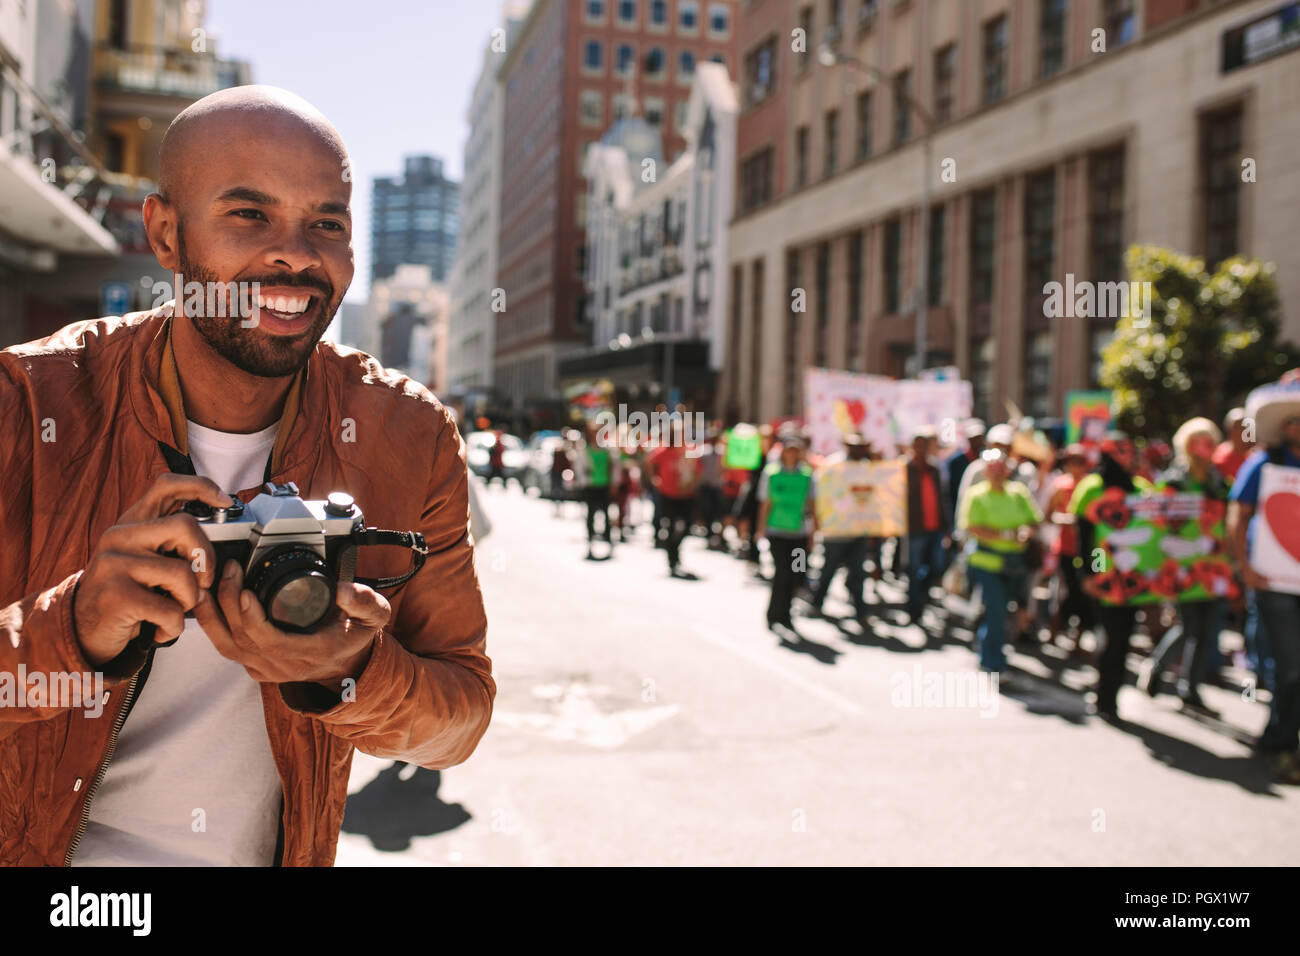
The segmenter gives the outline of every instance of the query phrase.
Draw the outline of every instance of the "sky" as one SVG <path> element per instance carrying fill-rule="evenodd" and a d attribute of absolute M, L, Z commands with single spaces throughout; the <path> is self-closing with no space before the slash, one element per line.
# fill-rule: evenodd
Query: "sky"
<path fill-rule="evenodd" d="M 249 61 L 254 82 L 282 87 L 298 94 L 319 108 L 341 132 L 352 161 L 354 190 L 352 204 L 356 274 L 345 301 L 364 302 L 368 294 L 370 185 L 375 176 L 400 175 L 404 155 L 428 152 L 443 159 L 445 174 L 460 182 L 469 101 L 492 29 L 500 24 L 500 0 L 207 0 L 207 28 L 220 56 Z"/>

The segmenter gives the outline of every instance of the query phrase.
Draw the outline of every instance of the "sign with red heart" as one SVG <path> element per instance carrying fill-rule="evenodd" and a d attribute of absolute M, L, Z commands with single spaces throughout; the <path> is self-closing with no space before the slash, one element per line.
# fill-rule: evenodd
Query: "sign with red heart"
<path fill-rule="evenodd" d="M 1268 579 L 1270 590 L 1300 594 L 1300 469 L 1265 464 L 1262 470 L 1251 560 L 1254 569 Z"/>

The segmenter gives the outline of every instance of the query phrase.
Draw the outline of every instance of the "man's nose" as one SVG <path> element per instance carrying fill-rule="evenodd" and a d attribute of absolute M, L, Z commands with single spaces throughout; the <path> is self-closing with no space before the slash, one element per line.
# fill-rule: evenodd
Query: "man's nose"
<path fill-rule="evenodd" d="M 304 225 L 294 223 L 284 225 L 276 234 L 266 254 L 268 264 L 274 267 L 299 272 L 321 267 L 323 260 L 315 244 L 308 228 Z"/>

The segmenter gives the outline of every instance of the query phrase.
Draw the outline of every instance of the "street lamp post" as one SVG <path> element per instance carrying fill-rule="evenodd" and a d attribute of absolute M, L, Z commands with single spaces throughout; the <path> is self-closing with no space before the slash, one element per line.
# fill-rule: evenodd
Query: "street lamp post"
<path fill-rule="evenodd" d="M 828 28 L 818 54 L 820 62 L 827 67 L 842 65 L 861 72 L 873 82 L 887 84 L 905 99 L 909 106 L 920 118 L 924 127 L 922 142 L 923 153 L 921 207 L 920 211 L 918 288 L 916 294 L 916 324 L 915 335 L 916 375 L 920 374 L 927 362 L 928 328 L 929 236 L 932 189 L 932 145 L 934 124 L 932 114 L 910 94 L 900 89 L 896 80 L 891 80 L 879 69 L 839 50 L 840 30 L 834 26 Z"/>

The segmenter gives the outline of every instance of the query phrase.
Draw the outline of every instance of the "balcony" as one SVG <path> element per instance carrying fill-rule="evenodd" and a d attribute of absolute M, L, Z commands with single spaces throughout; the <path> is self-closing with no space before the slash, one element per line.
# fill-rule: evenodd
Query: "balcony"
<path fill-rule="evenodd" d="M 122 49 L 102 43 L 96 50 L 95 71 L 96 81 L 101 94 L 120 94 L 130 97 L 138 109 L 142 101 L 156 101 L 158 106 L 171 109 L 172 116 L 189 103 L 219 90 L 247 83 L 251 77 L 248 65 L 240 61 L 220 59 L 212 52 L 194 52 L 188 48 L 135 47 Z"/>

